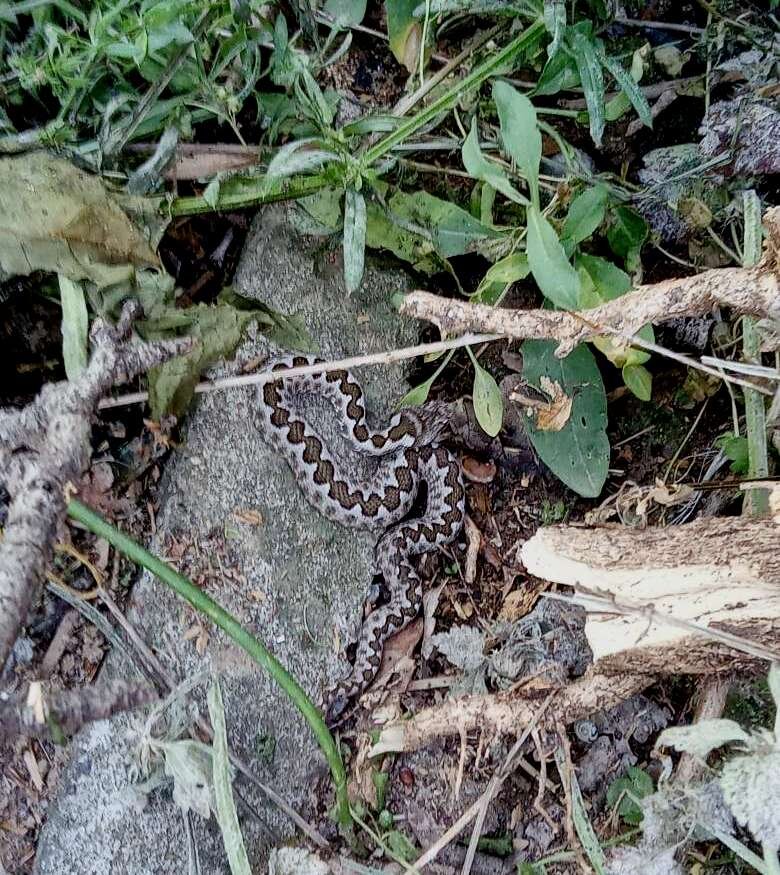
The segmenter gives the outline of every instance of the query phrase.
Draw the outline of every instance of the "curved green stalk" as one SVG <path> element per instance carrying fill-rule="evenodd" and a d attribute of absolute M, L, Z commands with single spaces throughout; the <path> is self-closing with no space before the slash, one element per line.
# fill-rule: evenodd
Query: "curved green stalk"
<path fill-rule="evenodd" d="M 336 798 L 336 819 L 342 828 L 351 828 L 352 822 L 347 791 L 346 774 L 337 746 L 320 712 L 297 682 L 259 640 L 253 636 L 228 612 L 187 578 L 172 569 L 169 565 L 153 555 L 131 538 L 118 530 L 98 514 L 77 500 L 73 499 L 68 503 L 67 514 L 93 533 L 103 538 L 129 558 L 151 572 L 196 609 L 207 616 L 258 663 L 278 684 L 298 709 L 311 728 L 326 758 L 334 781 Z"/>

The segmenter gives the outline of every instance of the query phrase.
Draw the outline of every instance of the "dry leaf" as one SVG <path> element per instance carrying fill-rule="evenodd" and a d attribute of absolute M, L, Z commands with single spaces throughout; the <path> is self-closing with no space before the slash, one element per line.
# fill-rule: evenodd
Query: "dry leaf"
<path fill-rule="evenodd" d="M 262 526 L 265 521 L 263 516 L 259 511 L 251 509 L 241 509 L 233 512 L 233 517 L 240 522 L 241 522 L 254 526 Z"/>
<path fill-rule="evenodd" d="M 525 586 L 521 589 L 514 590 L 508 594 L 502 605 L 499 615 L 499 620 L 509 622 L 514 622 L 526 616 L 532 609 L 538 597 L 540 587 L 534 586 Z"/>
<path fill-rule="evenodd" d="M 470 456 L 465 456 L 462 461 L 462 467 L 463 473 L 467 480 L 478 483 L 485 484 L 492 482 L 496 475 L 497 468 L 495 463 L 491 460 L 484 462 L 476 459 Z"/>
<path fill-rule="evenodd" d="M 571 415 L 573 399 L 565 394 L 560 384 L 554 381 L 543 375 L 540 379 L 540 387 L 551 399 L 549 403 L 539 408 L 537 413 L 536 422 L 537 428 L 541 431 L 549 431 L 558 432 L 564 428 Z"/>

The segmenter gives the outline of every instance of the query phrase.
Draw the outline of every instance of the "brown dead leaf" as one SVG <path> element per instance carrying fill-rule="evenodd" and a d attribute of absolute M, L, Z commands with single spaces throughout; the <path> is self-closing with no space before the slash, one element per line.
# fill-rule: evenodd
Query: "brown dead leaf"
<path fill-rule="evenodd" d="M 551 399 L 548 404 L 540 408 L 537 413 L 536 422 L 537 428 L 542 431 L 549 431 L 558 432 L 564 428 L 571 415 L 573 399 L 565 394 L 560 384 L 554 381 L 543 375 L 540 379 L 540 387 Z"/>
<path fill-rule="evenodd" d="M 533 608 L 541 591 L 545 588 L 546 584 L 542 582 L 533 583 L 527 582 L 522 588 L 511 591 L 506 597 L 499 613 L 499 620 L 507 622 L 514 622 L 526 616 Z"/>
<path fill-rule="evenodd" d="M 44 786 L 43 778 L 40 771 L 36 758 L 31 749 L 27 748 L 23 754 L 23 761 L 36 791 L 41 792 Z"/>

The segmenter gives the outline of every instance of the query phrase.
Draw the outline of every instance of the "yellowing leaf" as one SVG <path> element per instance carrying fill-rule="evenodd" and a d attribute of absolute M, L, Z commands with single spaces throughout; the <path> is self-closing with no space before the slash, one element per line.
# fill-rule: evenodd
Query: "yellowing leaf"
<path fill-rule="evenodd" d="M 10 275 L 27 275 L 36 270 L 52 271 L 74 281 L 87 279 L 102 287 L 130 279 L 136 267 L 159 265 L 157 256 L 141 232 L 130 220 L 98 177 L 82 171 L 67 161 L 42 152 L 34 152 L 0 159 L 0 269 Z"/>

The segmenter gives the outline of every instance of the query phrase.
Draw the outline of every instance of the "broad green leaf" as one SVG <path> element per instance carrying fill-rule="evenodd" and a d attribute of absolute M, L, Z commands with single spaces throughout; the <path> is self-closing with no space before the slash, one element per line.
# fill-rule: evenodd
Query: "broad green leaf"
<path fill-rule="evenodd" d="M 420 0 L 385 0 L 385 4 L 388 34 L 390 49 L 398 61 L 405 66 L 410 73 L 414 73 L 419 62 L 420 50 L 422 35 L 422 24 L 414 16 L 414 10 Z"/>
<path fill-rule="evenodd" d="M 625 384 L 634 395 L 639 399 L 643 401 L 650 401 L 652 393 L 652 376 L 648 370 L 641 364 L 627 364 L 622 367 L 622 376 Z"/>
<path fill-rule="evenodd" d="M 478 242 L 488 238 L 500 238 L 502 234 L 491 227 L 484 225 L 456 204 L 436 197 L 424 191 L 419 191 L 411 195 L 398 191 L 388 201 L 388 219 L 409 229 L 419 229 L 419 233 L 428 237 L 435 252 L 444 259 L 463 254 L 474 250 Z"/>
<path fill-rule="evenodd" d="M 604 220 L 608 193 L 604 186 L 595 186 L 585 190 L 572 202 L 562 228 L 561 240 L 565 248 L 567 244 L 574 246 L 591 237 Z"/>
<path fill-rule="evenodd" d="M 220 197 L 221 181 L 222 181 L 221 177 L 218 173 L 208 184 L 202 194 L 203 199 L 212 209 L 216 209 Z"/>
<path fill-rule="evenodd" d="M 641 90 L 628 71 L 624 69 L 616 58 L 608 56 L 603 52 L 599 52 L 598 56 L 603 66 L 609 71 L 628 98 L 643 123 L 648 127 L 652 127 L 653 119 L 651 110 L 647 100 Z"/>
<path fill-rule="evenodd" d="M 86 173 L 68 162 L 42 151 L 37 151 L 0 159 L 0 270 L 9 276 L 26 275 L 38 270 L 53 272 L 74 281 L 89 280 L 101 288 L 130 280 L 136 267 L 160 266 L 157 257 L 144 235 L 130 220 L 115 198 L 104 186 L 100 177 Z M 139 203 L 140 198 L 123 198 L 127 204 Z"/>
<path fill-rule="evenodd" d="M 570 32 L 571 47 L 580 78 L 588 111 L 590 133 L 595 145 L 601 147 L 605 121 L 605 92 L 602 69 L 597 53 L 596 43 L 592 36 L 583 31 L 572 28 Z"/>
<path fill-rule="evenodd" d="M 733 474 L 744 475 L 748 473 L 749 469 L 749 450 L 747 437 L 729 433 L 719 436 L 715 441 L 715 446 L 720 448 L 724 454 L 731 462 L 730 469 Z"/>
<path fill-rule="evenodd" d="M 219 683 L 216 677 L 208 690 L 207 701 L 209 714 L 214 734 L 213 747 L 213 776 L 216 816 L 232 875 L 252 875 L 241 831 L 232 789 L 230 760 L 226 732 L 224 707 Z"/>
<path fill-rule="evenodd" d="M 365 15 L 366 11 L 367 0 L 326 0 L 324 7 L 324 12 L 332 17 L 336 26 L 346 28 L 357 26 L 361 23 Z"/>
<path fill-rule="evenodd" d="M 608 788 L 606 797 L 607 805 L 612 809 L 617 803 L 619 816 L 629 824 L 638 825 L 643 820 L 643 811 L 635 800 L 640 800 L 652 794 L 654 789 L 652 778 L 645 771 L 633 766 L 629 766 L 626 776 L 621 777 L 612 782 Z"/>
<path fill-rule="evenodd" d="M 491 266 L 485 275 L 482 282 L 487 283 L 497 282 L 504 283 L 512 283 L 526 278 L 530 272 L 530 267 L 527 256 L 522 253 L 514 253 L 502 259 Z"/>
<path fill-rule="evenodd" d="M 607 238 L 613 252 L 620 257 L 628 260 L 633 254 L 637 255 L 648 235 L 648 226 L 644 219 L 635 210 L 625 206 L 618 206 L 612 213 L 612 223 L 607 233 Z"/>
<path fill-rule="evenodd" d="M 408 863 L 412 863 L 419 855 L 419 852 L 412 843 L 400 830 L 393 829 L 386 835 L 385 840 L 388 846 L 396 856 L 400 857 Z"/>
<path fill-rule="evenodd" d="M 558 51 L 562 42 L 566 27 L 566 9 L 565 0 L 544 0 L 543 15 L 546 29 L 553 37 L 552 41 L 547 48 L 547 53 L 549 58 L 554 57 Z"/>
<path fill-rule="evenodd" d="M 581 291 L 578 309 L 584 309 L 597 306 L 626 294 L 631 288 L 631 280 L 628 274 L 611 262 L 598 256 L 579 254 L 576 259 L 576 263 L 581 279 Z M 588 280 L 583 282 L 583 273 Z"/>
<path fill-rule="evenodd" d="M 728 743 L 735 742 L 749 743 L 751 736 L 734 721 L 726 719 L 709 719 L 701 720 L 690 726 L 666 728 L 659 736 L 656 742 L 656 747 L 668 746 L 680 751 L 686 751 L 701 759 L 705 760 L 711 751 Z"/>
<path fill-rule="evenodd" d="M 416 406 L 421 406 L 427 399 L 432 385 L 442 372 L 454 355 L 454 350 L 449 350 L 436 370 L 431 377 L 406 393 L 398 403 L 397 408 Z"/>
<path fill-rule="evenodd" d="M 527 210 L 528 225 L 526 247 L 528 261 L 535 280 L 543 294 L 558 307 L 562 309 L 573 310 L 577 308 L 579 297 L 579 279 L 577 273 L 568 260 L 564 250 L 553 228 L 537 208 L 530 205 Z"/>
<path fill-rule="evenodd" d="M 88 312 L 83 288 L 81 284 L 60 275 L 58 279 L 62 309 L 62 333 L 63 355 L 66 374 L 70 381 L 75 380 L 86 367 L 88 358 Z"/>
<path fill-rule="evenodd" d="M 520 168 L 529 184 L 533 202 L 538 205 L 538 176 L 542 150 L 542 139 L 538 128 L 535 110 L 530 100 L 507 83 L 500 81 L 494 84 L 492 93 L 498 112 L 502 142 L 506 151 Z"/>
<path fill-rule="evenodd" d="M 473 398 L 474 409 L 477 420 L 485 432 L 492 437 L 497 436 L 501 428 L 503 417 L 503 402 L 500 390 L 495 380 L 478 362 L 469 349 L 470 355 L 474 369 Z"/>
<path fill-rule="evenodd" d="M 479 143 L 477 121 L 473 118 L 471 128 L 462 148 L 462 161 L 467 172 L 475 179 L 485 182 L 514 202 L 521 204 L 528 204 L 527 199 L 511 185 L 503 169 L 485 157 L 480 148 Z"/>
<path fill-rule="evenodd" d="M 352 293 L 359 288 L 363 276 L 367 225 L 365 200 L 362 193 L 348 188 L 345 195 L 343 246 L 345 283 L 348 293 Z"/>
<path fill-rule="evenodd" d="M 539 388 L 542 375 L 560 386 L 564 393 L 572 399 L 571 415 L 565 426 L 558 432 L 538 430 L 533 412 L 523 416 L 532 444 L 543 461 L 557 477 L 573 490 L 584 497 L 596 497 L 600 494 L 607 476 L 610 454 L 610 447 L 606 432 L 607 418 L 606 396 L 601 375 L 593 355 L 587 345 L 581 344 L 564 359 L 558 359 L 554 354 L 556 344 L 548 341 L 529 341 L 522 346 L 524 379 Z"/>

